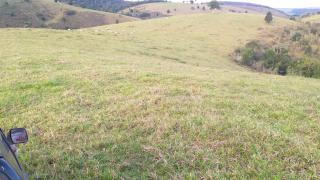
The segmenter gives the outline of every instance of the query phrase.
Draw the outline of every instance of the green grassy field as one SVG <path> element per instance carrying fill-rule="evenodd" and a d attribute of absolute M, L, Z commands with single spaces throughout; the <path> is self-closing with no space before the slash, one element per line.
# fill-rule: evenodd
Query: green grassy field
<path fill-rule="evenodd" d="M 284 77 L 253 72 L 234 63 L 228 56 L 233 50 L 258 36 L 262 31 L 291 23 L 286 20 L 276 19 L 274 25 L 265 25 L 263 16 L 244 14 L 228 14 L 218 13 L 175 17 L 70 31 L 35 29 L 0 29 L 0 123 L 2 128 L 6 130 L 13 127 L 26 127 L 30 134 L 30 143 L 20 146 L 19 157 L 31 178 L 54 179 L 83 179 L 134 178 L 138 179 L 222 178 L 309 179 L 318 177 L 320 166 L 320 80 L 289 76 Z"/>

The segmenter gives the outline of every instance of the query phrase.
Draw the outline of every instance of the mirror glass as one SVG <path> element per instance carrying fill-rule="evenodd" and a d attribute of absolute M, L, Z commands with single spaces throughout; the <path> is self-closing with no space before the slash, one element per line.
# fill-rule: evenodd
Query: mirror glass
<path fill-rule="evenodd" d="M 11 129 L 9 133 L 9 139 L 10 139 L 12 144 L 17 144 L 26 143 L 28 140 L 28 135 L 26 129 L 22 128 L 14 128 L 16 129 Z"/>

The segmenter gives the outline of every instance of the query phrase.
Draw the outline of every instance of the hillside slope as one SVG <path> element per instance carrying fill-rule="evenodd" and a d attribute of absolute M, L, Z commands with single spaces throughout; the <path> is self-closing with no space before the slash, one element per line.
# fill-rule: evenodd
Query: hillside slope
<path fill-rule="evenodd" d="M 0 27 L 43 27 L 59 29 L 80 28 L 111 24 L 119 23 L 124 22 L 136 20 L 136 19 L 122 15 L 102 12 L 79 8 L 59 3 L 54 3 L 54 1 L 46 0 L 32 0 L 28 1 L 22 0 L 1 0 L 0 7 Z"/>
<path fill-rule="evenodd" d="M 139 5 L 122 10 L 120 13 L 135 17 L 144 18 L 144 19 L 155 18 L 166 16 L 183 15 L 189 14 L 204 13 L 210 13 L 213 11 L 205 4 L 197 4 L 179 3 L 161 2 L 156 3 L 151 3 Z M 278 10 L 265 6 L 248 3 L 224 2 L 220 2 L 221 6 L 221 10 L 225 12 L 241 13 L 260 14 L 265 15 L 268 11 L 272 12 L 274 16 L 282 17 L 284 18 L 288 18 L 288 15 Z"/>
<path fill-rule="evenodd" d="M 236 11 L 243 12 L 247 11 L 248 13 L 261 14 L 265 15 L 266 14 L 269 12 L 270 12 L 275 16 L 281 17 L 284 18 L 289 18 L 289 16 L 284 12 L 280 10 L 272 8 L 267 6 L 256 4 L 251 3 L 237 2 L 221 1 L 222 7 L 232 9 Z"/>
<path fill-rule="evenodd" d="M 240 178 L 247 179 L 267 179 L 271 177 L 282 179 L 310 179 L 318 177 L 320 156 L 319 143 L 320 127 L 320 80 L 286 76 L 286 77 L 256 73 L 237 65 L 228 56 L 235 48 L 244 44 L 250 39 L 255 39 L 262 31 L 293 23 L 287 20 L 276 18 L 272 25 L 267 25 L 264 21 L 264 16 L 248 14 L 215 13 L 173 17 L 146 21 L 140 21 L 72 31 L 63 31 L 39 29 L 0 29 L 0 124 L 4 130 L 17 126 L 28 128 L 30 135 L 30 143 L 20 147 L 19 157 L 29 173 L 31 179 L 170 179 L 224 179 Z"/>
<path fill-rule="evenodd" d="M 320 23 L 320 14 L 318 15 L 313 15 L 303 18 L 302 19 L 303 22 Z"/>

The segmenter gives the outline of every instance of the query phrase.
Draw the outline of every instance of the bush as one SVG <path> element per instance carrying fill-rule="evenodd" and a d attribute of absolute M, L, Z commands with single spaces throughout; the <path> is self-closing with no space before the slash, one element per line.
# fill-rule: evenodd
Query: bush
<path fill-rule="evenodd" d="M 254 59 L 254 53 L 253 49 L 247 48 L 243 48 L 241 52 L 242 62 L 243 65 L 251 66 L 253 65 L 255 60 Z"/>
<path fill-rule="evenodd" d="M 276 61 L 279 63 L 276 65 L 278 69 L 278 74 L 282 75 L 286 75 L 288 73 L 288 69 L 291 63 L 291 58 L 288 53 L 287 51 L 281 53 L 276 56 Z"/>
<path fill-rule="evenodd" d="M 264 55 L 264 62 L 263 64 L 266 68 L 274 70 L 275 69 L 278 62 L 276 61 L 277 57 L 276 59 L 276 55 L 275 51 L 274 51 L 270 49 L 269 50 L 268 49 Z"/>
<path fill-rule="evenodd" d="M 265 17 L 265 22 L 270 23 L 272 22 L 273 18 L 273 16 L 271 12 L 268 12 Z"/>
<path fill-rule="evenodd" d="M 146 12 L 144 12 L 140 14 L 139 17 L 142 18 L 147 18 L 151 16 L 151 14 Z"/>
<path fill-rule="evenodd" d="M 262 46 L 257 42 L 256 41 L 252 41 L 248 43 L 244 46 L 246 47 L 240 50 L 240 54 L 242 58 L 242 59 L 241 63 L 248 66 L 252 66 L 256 62 L 262 59 L 263 58 L 264 50 Z"/>
<path fill-rule="evenodd" d="M 71 16 L 76 15 L 76 11 L 72 10 L 68 10 L 64 13 L 68 16 Z"/>
<path fill-rule="evenodd" d="M 286 75 L 291 64 L 291 58 L 288 53 L 288 50 L 281 48 L 270 49 L 264 47 L 257 42 L 256 41 L 252 41 L 252 42 L 247 43 L 245 47 L 241 49 L 236 49 L 236 54 L 240 54 L 241 58 L 241 64 L 252 67 L 256 69 L 269 69 L 273 71 L 277 70 L 277 73 L 282 75 Z M 261 63 L 256 63 L 258 62 L 263 62 Z"/>
<path fill-rule="evenodd" d="M 290 19 L 290 20 L 295 21 L 296 21 L 296 17 L 295 16 L 291 16 Z"/>
<path fill-rule="evenodd" d="M 306 76 L 304 77 L 309 77 L 320 78 L 320 61 L 318 60 L 308 58 L 304 58 L 296 63 L 293 67 L 294 71 L 299 75 Z"/>
<path fill-rule="evenodd" d="M 317 35 L 318 31 L 319 30 L 315 27 L 312 27 L 310 31 L 311 34 L 316 35 Z"/>
<path fill-rule="evenodd" d="M 309 45 L 308 45 L 304 47 L 304 52 L 305 54 L 310 56 L 310 54 L 311 56 L 313 51 L 311 46 Z"/>
<path fill-rule="evenodd" d="M 300 32 L 296 32 L 292 37 L 291 40 L 294 41 L 300 41 L 302 38 L 302 34 Z"/>
<path fill-rule="evenodd" d="M 40 13 L 38 13 L 36 14 L 37 18 L 38 18 L 43 21 L 46 21 L 46 17 L 42 14 Z"/>

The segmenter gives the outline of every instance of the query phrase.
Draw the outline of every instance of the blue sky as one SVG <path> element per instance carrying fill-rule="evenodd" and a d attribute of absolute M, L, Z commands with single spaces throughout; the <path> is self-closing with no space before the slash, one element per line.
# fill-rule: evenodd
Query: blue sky
<path fill-rule="evenodd" d="M 320 0 L 230 0 L 230 1 L 249 2 L 258 4 L 267 5 L 276 8 L 297 8 L 316 7 L 320 7 Z M 207 2 L 211 0 L 209 0 L 196 0 L 199 2 Z M 171 0 L 174 2 L 181 2 L 184 0 Z"/>

